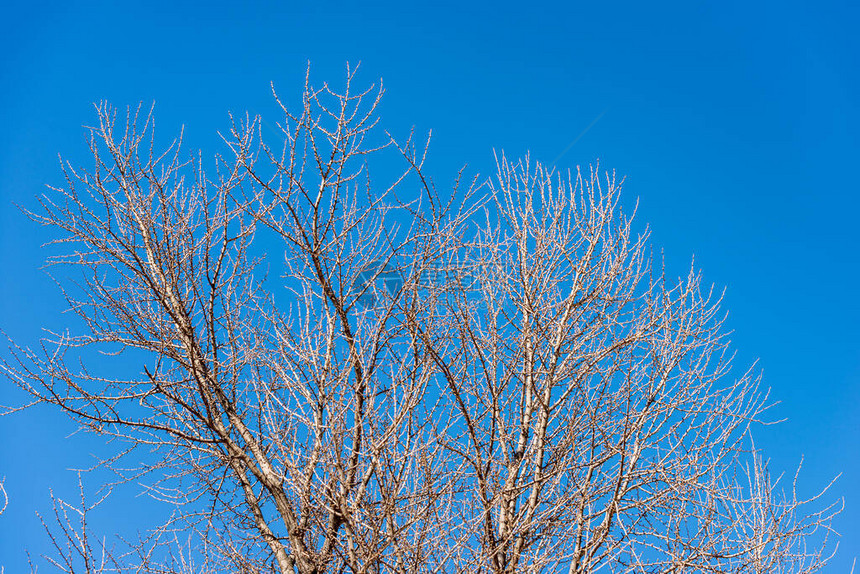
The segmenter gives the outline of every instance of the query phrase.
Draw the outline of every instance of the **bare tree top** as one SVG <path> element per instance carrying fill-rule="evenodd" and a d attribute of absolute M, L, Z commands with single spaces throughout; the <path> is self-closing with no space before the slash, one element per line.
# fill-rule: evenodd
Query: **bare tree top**
<path fill-rule="evenodd" d="M 103 463 L 126 479 L 145 480 L 151 495 L 176 503 L 178 516 L 116 561 L 118 568 L 140 565 L 153 571 L 184 571 L 187 556 L 165 532 L 188 531 L 206 571 L 353 572 L 594 572 L 811 572 L 823 567 L 834 506 L 804 513 L 809 502 L 781 492 L 751 445 L 748 434 L 767 406 L 756 373 L 733 370 L 720 302 L 695 269 L 673 281 L 652 260 L 647 234 L 636 235 L 620 200 L 621 182 L 595 169 L 561 174 L 527 158 L 514 162 L 501 155 L 490 180 L 472 179 L 440 193 L 425 170 L 429 141 L 398 140 L 378 127 L 381 87 L 355 91 L 355 70 L 349 70 L 343 89 L 305 84 L 299 109 L 280 104 L 279 136 L 271 142 L 259 117 L 234 118 L 212 168 L 181 150 L 181 137 L 160 151 L 152 134 L 152 112 L 140 108 L 121 115 L 106 103 L 96 107 L 97 124 L 89 130 L 92 167 L 65 166 L 66 183 L 45 194 L 33 218 L 59 232 L 60 253 L 49 263 L 72 267 L 57 279 L 81 328 L 52 335 L 36 350 L 22 349 L 4 371 L 38 402 L 53 404 L 86 429 L 118 440 L 131 450 Z M 376 158 L 391 151 L 399 160 L 401 170 L 386 179 L 376 175 Z M 283 260 L 283 274 L 273 278 L 265 271 L 271 259 Z M 120 375 L 108 367 L 119 356 L 125 359 Z"/>

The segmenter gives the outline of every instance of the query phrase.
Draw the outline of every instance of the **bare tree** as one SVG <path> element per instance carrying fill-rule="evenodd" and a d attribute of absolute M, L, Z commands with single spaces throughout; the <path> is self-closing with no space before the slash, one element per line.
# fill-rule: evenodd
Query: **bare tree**
<path fill-rule="evenodd" d="M 646 234 L 636 235 L 620 203 L 620 184 L 609 175 L 560 174 L 528 161 L 498 160 L 497 177 L 480 186 L 477 178 L 442 195 L 424 171 L 427 148 L 411 135 L 402 143 L 377 128 L 381 88 L 355 92 L 352 70 L 342 91 L 306 84 L 297 112 L 276 97 L 283 114 L 272 142 L 260 117 L 235 119 L 223 139 L 228 152 L 207 169 L 201 156 L 186 159 L 178 141 L 158 152 L 151 113 L 130 112 L 118 123 L 116 110 L 102 103 L 89 139 L 94 165 L 86 170 L 65 164 L 66 184 L 47 193 L 32 218 L 62 233 L 54 263 L 73 267 L 60 282 L 83 333 L 57 333 L 37 351 L 17 348 L 17 361 L 4 370 L 36 400 L 57 406 L 84 427 L 130 447 L 103 463 L 124 478 L 149 477 L 151 494 L 176 503 L 178 514 L 124 558 L 149 571 L 332 572 L 493 572 L 663 572 L 812 572 L 827 561 L 815 530 L 829 532 L 834 506 L 808 514 L 796 496 L 782 500 L 749 443 L 749 431 L 767 405 L 751 372 L 734 379 L 716 296 L 703 290 L 697 272 L 674 284 L 652 264 Z M 181 550 L 158 563 L 158 547 L 180 547 L 176 532 L 190 532 L 202 565 L 194 568 Z M 374 162 L 397 159 L 403 167 L 387 184 L 371 178 Z M 106 375 L 91 352 L 104 350 L 125 368 L 121 376 Z M 283 271 L 271 280 L 267 267 L 278 265 L 283 253 Z M 133 472 L 118 461 L 139 460 Z"/>

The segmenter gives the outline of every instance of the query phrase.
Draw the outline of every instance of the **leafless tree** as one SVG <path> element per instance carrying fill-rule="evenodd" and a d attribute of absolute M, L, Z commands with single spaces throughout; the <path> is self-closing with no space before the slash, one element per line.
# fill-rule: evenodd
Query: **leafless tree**
<path fill-rule="evenodd" d="M 4 370 L 38 402 L 54 404 L 84 427 L 130 447 L 103 463 L 124 478 L 147 479 L 151 495 L 174 502 L 178 514 L 125 557 L 147 571 L 330 572 L 572 572 L 812 572 L 828 558 L 818 534 L 829 533 L 835 506 L 808 513 L 796 494 L 783 499 L 748 440 L 767 403 L 751 371 L 734 378 L 717 295 L 703 289 L 696 271 L 676 283 L 654 266 L 645 233 L 636 234 L 620 202 L 620 183 L 611 175 L 557 173 L 530 161 L 499 158 L 496 177 L 481 185 L 477 177 L 441 195 L 423 168 L 428 148 L 410 135 L 402 143 L 377 127 L 381 88 L 355 92 L 352 70 L 343 89 L 315 88 L 307 81 L 296 111 L 275 96 L 282 113 L 274 140 L 259 117 L 234 118 L 212 168 L 199 156 L 187 159 L 178 141 L 158 152 L 151 113 L 131 112 L 118 121 L 116 109 L 101 103 L 89 139 L 94 165 L 86 170 L 65 164 L 66 184 L 47 193 L 33 217 L 61 234 L 53 264 L 72 266 L 60 281 L 82 333 L 56 333 L 38 350 L 20 349 Z M 396 159 L 403 166 L 388 183 L 378 183 L 374 161 L 390 168 Z M 192 553 L 183 555 L 177 531 L 196 540 Z M 165 544 L 178 552 L 158 564 L 158 548 Z M 133 472 L 119 461 L 138 460 Z M 284 262 L 275 280 L 267 274 Z"/>

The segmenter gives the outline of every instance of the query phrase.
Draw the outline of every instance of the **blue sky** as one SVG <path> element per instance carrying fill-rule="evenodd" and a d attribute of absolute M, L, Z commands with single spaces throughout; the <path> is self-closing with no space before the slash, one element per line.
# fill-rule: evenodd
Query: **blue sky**
<path fill-rule="evenodd" d="M 595 162 L 624 176 L 627 202 L 639 201 L 638 221 L 650 224 L 654 244 L 665 251 L 669 272 L 683 275 L 693 255 L 707 282 L 727 289 L 726 304 L 739 366 L 757 361 L 778 405 L 771 414 L 785 423 L 756 430 L 757 443 L 770 455 L 772 469 L 791 472 L 804 456 L 800 491 L 810 493 L 841 472 L 831 497 L 845 497 L 846 509 L 835 524 L 842 535 L 840 553 L 827 571 L 846 572 L 860 551 L 860 318 L 857 215 L 860 199 L 856 172 L 860 149 L 860 10 L 847 2 L 722 3 L 542 2 L 375 3 L 363 6 L 332 3 L 140 3 L 5 3 L 0 21 L 0 284 L 0 328 L 25 344 L 37 341 L 42 326 L 62 327 L 62 299 L 43 270 L 45 230 L 28 221 L 13 204 L 32 207 L 44 184 L 61 184 L 57 153 L 79 162 L 86 158 L 82 126 L 95 118 L 91 104 L 104 98 L 119 106 L 155 101 L 159 131 L 167 136 L 184 124 L 190 146 L 217 150 L 216 130 L 227 128 L 227 112 L 270 112 L 270 80 L 284 93 L 296 95 L 309 60 L 314 78 L 335 82 L 342 79 L 346 62 L 361 62 L 363 82 L 384 81 L 386 95 L 381 112 L 386 127 L 396 132 L 434 130 L 429 167 L 439 188 L 450 184 L 459 165 L 489 174 L 495 149 L 552 163 L 567 167 Z M 69 434 L 73 429 L 55 411 L 38 410 L 0 419 L 0 472 L 13 499 L 0 521 L 0 561 L 10 573 L 25 569 L 24 545 L 36 556 L 45 549 L 34 510 L 49 510 L 49 487 L 64 495 L 75 491 L 75 474 L 65 469 L 89 465 L 93 439 Z M 126 496 L 120 513 L 103 519 L 107 528 L 149 511 L 145 500 Z M 22 399 L 1 384 L 0 404 Z"/>

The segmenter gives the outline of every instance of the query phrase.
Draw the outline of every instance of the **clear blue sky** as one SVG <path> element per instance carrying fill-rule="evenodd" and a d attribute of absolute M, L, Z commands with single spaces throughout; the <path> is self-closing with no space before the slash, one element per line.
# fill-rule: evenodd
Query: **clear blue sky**
<path fill-rule="evenodd" d="M 154 100 L 161 134 L 173 133 L 184 122 L 190 144 L 212 151 L 217 145 L 215 131 L 227 127 L 227 111 L 271 111 L 269 81 L 294 96 L 310 59 L 315 79 L 341 80 L 345 62 L 361 62 L 364 82 L 383 78 L 387 93 L 381 113 L 386 126 L 396 131 L 433 129 L 431 170 L 440 188 L 448 183 L 461 163 L 487 174 L 494 148 L 551 162 L 594 120 L 600 118 L 558 162 L 563 167 L 596 161 L 626 177 L 627 200 L 640 199 L 639 219 L 652 225 L 654 243 L 665 250 L 670 272 L 682 275 L 693 254 L 707 281 L 728 289 L 726 300 L 739 365 L 758 360 L 774 399 L 782 402 L 771 415 L 788 421 L 756 432 L 757 442 L 772 458 L 772 468 L 790 471 L 805 457 L 800 489 L 808 494 L 842 472 L 831 495 L 845 498 L 847 508 L 835 524 L 842 535 L 841 551 L 829 572 L 847 572 L 860 550 L 860 306 L 858 299 L 858 160 L 860 156 L 860 11 L 848 2 L 684 2 L 672 3 L 596 2 L 376 3 L 361 7 L 331 3 L 209 3 L 208 7 L 129 1 L 96 3 L 4 3 L 0 25 L 0 328 L 23 342 L 36 342 L 41 325 L 62 327 L 62 299 L 42 270 L 44 231 L 25 219 L 12 202 L 31 207 L 46 183 L 61 184 L 57 153 L 85 160 L 82 125 L 93 120 L 92 102 L 107 99 L 120 106 Z M 47 511 L 49 486 L 64 494 L 74 492 L 75 475 L 65 469 L 87 465 L 93 440 L 78 436 L 56 412 L 40 410 L 0 419 L 0 472 L 12 497 L 8 512 L 0 518 L 0 562 L 10 574 L 24 570 L 24 544 L 36 555 L 45 548 L 34 510 Z M 148 503 L 125 497 L 121 513 L 103 518 L 105 526 L 133 523 Z M 2 383 L 0 404 L 21 399 Z"/>

